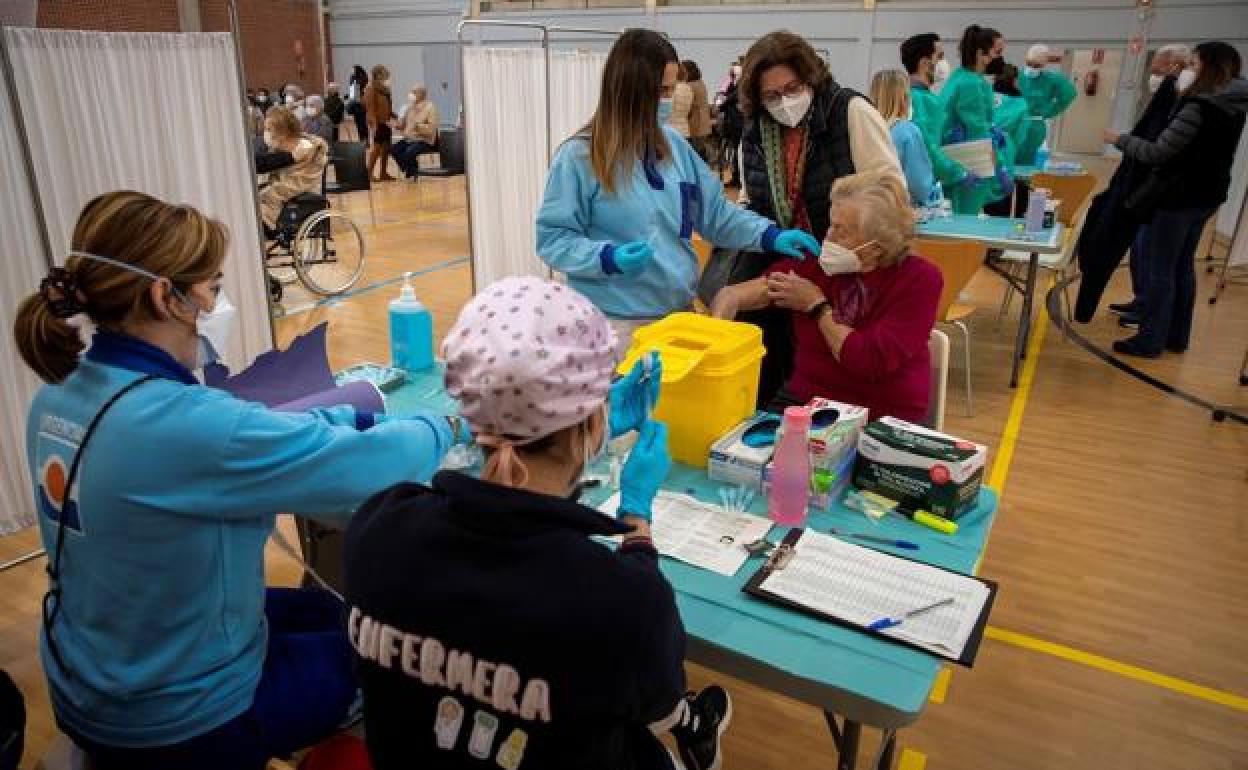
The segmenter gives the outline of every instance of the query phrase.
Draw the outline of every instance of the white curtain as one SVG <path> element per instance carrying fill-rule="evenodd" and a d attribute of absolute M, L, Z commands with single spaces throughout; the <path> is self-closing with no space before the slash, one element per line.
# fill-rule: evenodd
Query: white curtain
<path fill-rule="evenodd" d="M 135 189 L 171 202 L 190 204 L 226 225 L 231 235 L 225 270 L 225 288 L 239 311 L 238 329 L 224 359 L 236 369 L 271 347 L 271 325 L 258 241 L 252 177 L 246 153 L 252 151 L 241 126 L 242 102 L 232 41 L 228 33 L 114 33 L 12 28 L 5 30 L 54 257 L 63 262 L 80 208 L 95 195 L 118 189 Z"/>
<path fill-rule="evenodd" d="M 474 46 L 465 47 L 463 63 L 467 161 L 469 181 L 474 280 L 478 289 L 507 276 L 524 274 L 549 275 L 549 270 L 536 255 L 535 220 L 541 201 L 547 167 L 546 62 L 541 48 L 509 49 Z M 551 57 L 551 145 L 553 150 L 587 123 L 596 105 L 605 55 L 600 53 L 554 52 Z"/>
<path fill-rule="evenodd" d="M 39 381 L 20 359 L 13 340 L 12 324 L 19 303 L 36 289 L 47 268 L 34 211 L 16 125 L 11 110 L 5 78 L 0 77 L 0 164 L 0 232 L 4 233 L 3 253 L 0 257 L 0 334 L 0 409 L 0 535 L 7 535 L 34 524 L 34 506 L 26 452 L 26 420 L 31 399 Z"/>

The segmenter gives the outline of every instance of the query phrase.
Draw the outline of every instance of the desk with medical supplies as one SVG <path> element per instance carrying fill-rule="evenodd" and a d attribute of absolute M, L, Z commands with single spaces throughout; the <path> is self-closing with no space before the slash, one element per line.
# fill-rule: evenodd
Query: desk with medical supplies
<path fill-rule="evenodd" d="M 662 556 L 660 568 L 673 586 L 688 639 L 688 660 L 820 708 L 825 715 L 839 754 L 838 769 L 850 770 L 856 766 L 862 726 L 875 727 L 884 733 L 872 768 L 892 768 L 896 745 L 896 731 L 918 720 L 943 664 L 934 656 L 751 597 L 741 589 L 762 564 L 761 558 L 751 558 L 733 577 L 726 577 Z M 912 541 L 920 546 L 917 551 L 878 549 L 965 573 L 974 572 L 980 561 L 997 510 L 996 493 L 982 488 L 977 508 L 959 518 L 957 535 L 943 535 L 897 516 L 885 516 L 877 524 L 837 503 L 833 510 L 812 512 L 807 527 L 826 532 L 832 526 Z M 398 416 L 426 410 L 453 411 L 454 403 L 444 392 L 439 367 L 410 379 L 387 396 L 387 411 Z M 675 464 L 663 488 L 692 495 L 702 501 L 717 503 L 720 483 L 710 480 L 704 470 Z M 583 503 L 598 506 L 615 491 L 605 487 L 585 491 Z M 760 494 L 749 509 L 765 516 L 766 501 Z M 773 527 L 768 539 L 778 543 L 788 528 Z"/>
<path fill-rule="evenodd" d="M 1031 328 L 1033 305 L 1037 289 L 1036 284 L 1041 254 L 1058 254 L 1062 251 L 1064 227 L 1058 224 L 1034 234 L 1021 233 L 1022 219 L 968 215 L 957 215 L 948 217 L 937 217 L 918 223 L 916 233 L 920 238 L 976 241 L 991 249 L 1012 250 L 1030 253 L 1026 275 L 1021 279 L 994 266 L 989 266 L 1023 295 L 1023 305 L 1018 326 L 1013 354 L 1010 386 L 1016 388 Z"/>

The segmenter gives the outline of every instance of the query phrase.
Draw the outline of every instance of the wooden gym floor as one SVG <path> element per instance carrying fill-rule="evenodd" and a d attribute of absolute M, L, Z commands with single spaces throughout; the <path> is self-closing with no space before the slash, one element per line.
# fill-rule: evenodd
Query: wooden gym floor
<path fill-rule="evenodd" d="M 1212 422 L 1208 414 L 1119 372 L 1070 343 L 1048 322 L 1036 325 L 1025 381 L 1017 391 L 1008 388 L 1009 354 L 1019 302 L 1004 323 L 996 323 L 1002 283 L 982 270 L 968 290 L 979 310 L 973 318 L 972 363 L 976 414 L 966 417 L 960 335 L 953 330 L 946 429 L 992 446 L 990 483 L 1002 493 L 1002 506 L 981 572 L 1002 583 L 989 634 L 974 670 L 956 669 L 939 681 L 924 716 L 900 735 L 902 770 L 1006 768 L 1013 770 L 1245 770 L 1248 766 L 1248 524 L 1248 426 Z M 396 276 L 415 270 L 415 291 L 433 310 L 439 340 L 471 293 L 463 179 L 382 184 L 374 191 L 378 223 L 372 228 L 364 194 L 355 194 L 346 204 L 369 238 L 368 272 L 354 296 L 308 308 L 313 298 L 292 291 L 276 327 L 279 344 L 327 319 L 333 366 L 388 359 L 386 304 L 397 292 Z M 721 681 L 735 697 L 734 722 L 726 737 L 726 769 L 787 770 L 832 767 L 835 753 L 821 714 L 813 708 L 691 664 L 690 686 Z M 1202 270 L 1193 345 L 1187 354 L 1139 363 L 1141 369 L 1217 403 L 1248 410 L 1248 393 L 1236 379 L 1248 336 L 1248 287 L 1231 284 L 1216 307 L 1205 303 L 1214 281 Z M 42 561 L 3 574 L 0 663 L 23 687 L 31 713 L 26 767 L 33 767 L 54 733 L 36 652 L 39 600 L 45 587 Z M 268 566 L 271 583 L 293 584 L 299 573 L 293 561 L 271 547 Z M 1123 333 L 1110 317 L 1100 317 L 1079 331 L 1105 348 Z M 36 540 L 30 532 L 0 540 L 0 561 L 27 550 Z M 1125 272 L 1119 271 L 1108 299 L 1125 298 Z M 875 742 L 867 738 L 863 762 Z"/>

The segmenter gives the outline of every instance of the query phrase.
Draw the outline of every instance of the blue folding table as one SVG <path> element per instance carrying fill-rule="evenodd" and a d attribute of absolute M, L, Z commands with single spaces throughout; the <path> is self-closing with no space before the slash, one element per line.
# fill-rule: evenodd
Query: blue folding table
<path fill-rule="evenodd" d="M 882 730 L 881 750 L 874 766 L 882 770 L 892 767 L 898 730 L 918 720 L 943 662 L 934 656 L 808 616 L 745 594 L 741 589 L 763 562 L 753 557 L 733 577 L 726 577 L 664 557 L 660 567 L 674 588 L 689 642 L 688 659 L 707 667 L 810 704 L 823 710 L 839 753 L 839 770 L 854 769 L 863 725 Z M 969 574 L 976 570 L 997 510 L 997 495 L 986 488 L 981 491 L 977 508 L 958 519 L 959 533 L 948 537 L 891 514 L 876 524 L 840 505 L 812 514 L 807 526 L 823 532 L 831 527 L 909 540 L 920 545 L 919 551 L 892 551 L 900 555 Z M 456 405 L 443 391 L 440 369 L 414 377 L 387 397 L 387 412 L 402 415 L 427 410 L 452 412 Z M 709 479 L 703 470 L 676 464 L 663 487 L 717 504 L 720 484 Z M 587 490 L 584 501 L 592 506 L 602 503 L 613 490 Z M 788 528 L 774 527 L 768 538 L 777 543 Z M 760 495 L 751 508 L 756 514 L 765 512 L 765 502 Z"/>

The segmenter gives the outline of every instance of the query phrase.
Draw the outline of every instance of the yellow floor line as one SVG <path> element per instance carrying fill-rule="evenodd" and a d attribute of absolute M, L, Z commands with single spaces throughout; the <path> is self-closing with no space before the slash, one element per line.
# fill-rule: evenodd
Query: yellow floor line
<path fill-rule="evenodd" d="M 1038 365 L 1041 351 L 1049 322 L 1047 311 L 1042 304 L 1026 349 L 1026 357 L 1018 386 L 1016 390 L 990 475 L 988 485 L 997 492 L 999 499 L 1004 496 L 1004 491 L 1027 403 Z"/>
<path fill-rule="evenodd" d="M 936 704 L 942 704 L 945 700 L 951 679 L 952 671 L 949 666 L 943 666 L 938 674 L 929 697 L 929 702 Z"/>
<path fill-rule="evenodd" d="M 904 749 L 901 754 L 897 770 L 924 770 L 926 763 L 926 755 L 920 752 L 910 749 Z"/>
<path fill-rule="evenodd" d="M 1208 687 L 1056 643 L 1043 640 L 989 625 L 986 629 L 987 638 L 1057 657 L 1075 663 L 1118 675 L 1205 701 L 1243 711 L 1248 711 L 1248 697 Z"/>

